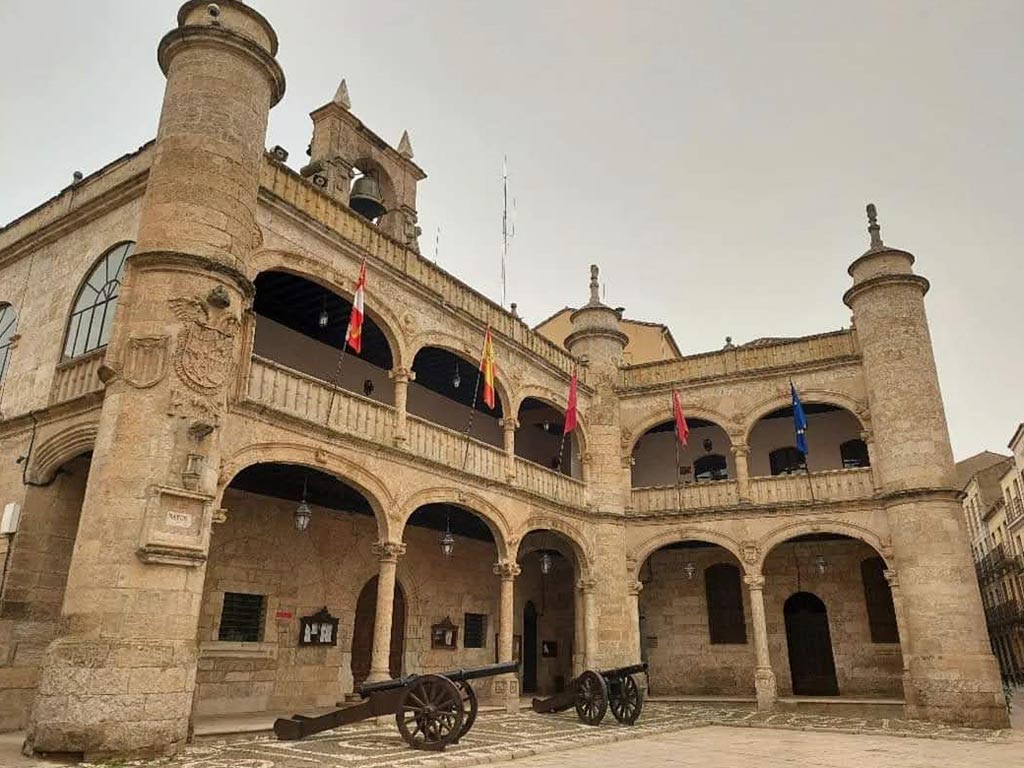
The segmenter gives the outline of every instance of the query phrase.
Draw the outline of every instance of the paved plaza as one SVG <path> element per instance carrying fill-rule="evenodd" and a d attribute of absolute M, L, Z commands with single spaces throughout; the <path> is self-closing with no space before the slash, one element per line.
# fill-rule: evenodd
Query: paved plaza
<path fill-rule="evenodd" d="M 744 706 L 701 705 L 654 702 L 647 704 L 640 723 L 632 727 L 619 726 L 609 715 L 599 728 L 582 725 L 573 712 L 541 716 L 526 710 L 517 714 L 482 713 L 467 739 L 440 755 L 408 749 L 388 717 L 381 724 L 359 724 L 294 742 L 280 742 L 266 735 L 199 741 L 174 758 L 121 763 L 117 765 L 177 768 L 436 768 L 504 763 L 513 759 L 515 767 L 615 765 L 619 768 L 698 765 L 708 768 L 756 765 L 760 768 L 804 766 L 928 768 L 985 765 L 1024 766 L 1024 738 L 1020 732 L 963 729 L 897 719 L 871 719 L 797 713 L 762 714 Z M 0 766 L 42 766 L 48 763 L 26 759 L 7 763 L 0 756 Z"/>

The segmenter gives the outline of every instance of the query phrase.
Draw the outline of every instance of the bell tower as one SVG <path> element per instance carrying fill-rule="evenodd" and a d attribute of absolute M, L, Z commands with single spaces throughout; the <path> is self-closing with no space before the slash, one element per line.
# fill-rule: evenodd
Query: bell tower
<path fill-rule="evenodd" d="M 408 132 L 403 132 L 397 148 L 393 148 L 371 130 L 351 112 L 351 101 L 346 81 L 342 80 L 333 99 L 310 114 L 314 125 L 313 136 L 309 149 L 310 161 L 301 171 L 302 176 L 311 177 L 314 184 L 395 239 L 418 253 L 420 229 L 417 224 L 416 195 L 418 182 L 426 178 L 426 174 L 413 161 L 413 151 Z"/>
<path fill-rule="evenodd" d="M 875 207 L 867 205 L 870 248 L 848 267 L 854 284 L 843 297 L 852 311 L 862 358 L 875 447 L 874 463 L 892 536 L 893 563 L 903 596 L 907 628 L 904 691 L 908 716 L 974 726 L 1007 727 L 1008 721 L 998 668 L 990 647 L 955 478 L 952 453 L 924 305 L 929 282 L 913 272 L 914 255 L 883 244 Z"/>

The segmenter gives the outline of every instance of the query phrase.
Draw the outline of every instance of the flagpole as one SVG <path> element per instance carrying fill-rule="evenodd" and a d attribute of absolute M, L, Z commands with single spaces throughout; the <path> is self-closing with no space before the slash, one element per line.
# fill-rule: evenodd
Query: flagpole
<path fill-rule="evenodd" d="M 467 438 L 471 438 L 471 433 L 481 381 L 483 374 L 483 365 L 486 361 L 482 360 L 481 365 L 477 367 L 477 374 L 472 401 L 470 407 L 469 418 L 466 433 Z M 464 472 L 468 456 L 470 444 L 467 440 L 463 458 L 462 469 Z M 486 332 L 485 330 L 485 340 L 487 332 L 489 334 L 489 324 Z M 487 354 L 485 349 L 484 354 Z"/>
<path fill-rule="evenodd" d="M 681 471 L 679 445 L 681 439 L 678 432 L 678 427 L 675 427 L 675 433 L 676 439 L 674 440 L 675 450 L 675 462 L 676 468 L 675 477 L 675 481 L 677 501 L 677 507 L 681 513 L 682 509 L 680 478 Z"/>
<path fill-rule="evenodd" d="M 349 328 L 347 327 L 334 375 L 331 381 L 332 389 L 326 416 L 325 426 L 330 427 L 332 413 L 337 393 L 340 387 L 340 380 L 343 364 L 346 354 L 349 336 L 348 334 Z"/>

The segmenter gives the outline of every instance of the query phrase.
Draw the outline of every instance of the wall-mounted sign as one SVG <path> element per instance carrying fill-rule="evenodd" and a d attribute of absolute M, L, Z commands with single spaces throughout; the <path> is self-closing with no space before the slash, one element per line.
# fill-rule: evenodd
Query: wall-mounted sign
<path fill-rule="evenodd" d="M 450 617 L 446 617 L 442 622 L 432 625 L 431 630 L 431 649 L 449 649 L 454 650 L 457 646 L 457 639 L 458 627 L 451 622 Z"/>
<path fill-rule="evenodd" d="M 337 646 L 337 633 L 339 620 L 331 615 L 325 607 L 313 615 L 300 618 L 299 646 Z"/>

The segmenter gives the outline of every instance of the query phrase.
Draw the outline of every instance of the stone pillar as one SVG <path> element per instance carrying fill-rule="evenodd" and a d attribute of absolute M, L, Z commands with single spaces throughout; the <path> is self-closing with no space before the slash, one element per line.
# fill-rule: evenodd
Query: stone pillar
<path fill-rule="evenodd" d="M 731 451 L 733 455 L 736 473 L 738 496 L 741 502 L 750 502 L 749 467 L 749 445 L 741 443 L 737 443 L 731 446 Z"/>
<path fill-rule="evenodd" d="M 172 753 L 187 737 L 197 662 L 197 627 L 221 457 L 220 435 L 236 377 L 234 366 L 242 348 L 240 319 L 255 293 L 245 271 L 246 259 L 263 241 L 255 216 L 269 110 L 284 95 L 284 77 L 276 61 L 277 37 L 263 16 L 237 0 L 221 0 L 217 5 L 191 0 L 178 11 L 178 26 L 159 43 L 158 62 L 168 79 L 139 221 L 137 247 L 130 257 L 101 376 L 106 386 L 95 447 L 62 609 L 61 634 L 46 651 L 26 736 L 27 751 L 84 753 L 87 760 Z"/>
<path fill-rule="evenodd" d="M 514 560 L 502 560 L 494 565 L 494 573 L 501 578 L 499 611 L 498 662 L 513 661 L 514 607 L 514 579 L 522 570 Z M 518 711 L 519 686 L 517 674 L 500 675 L 494 680 L 493 689 L 496 697 L 504 700 L 506 711 L 513 713 Z"/>
<path fill-rule="evenodd" d="M 899 573 L 910 662 L 905 684 L 907 716 L 960 725 L 1006 728 L 1008 721 L 998 668 L 989 646 L 980 596 L 970 552 L 924 303 L 929 281 L 913 272 L 913 254 L 883 245 L 873 205 L 868 208 L 871 247 L 848 268 L 854 284 L 843 297 L 852 310 L 857 342 L 861 355 L 873 437 L 873 474 L 878 487 L 877 498 L 887 511 L 892 547 L 891 564 Z"/>
<path fill-rule="evenodd" d="M 629 585 L 628 591 L 629 597 L 629 612 L 633 635 L 635 638 L 634 648 L 635 647 L 633 663 L 641 663 L 642 657 L 640 625 L 639 595 L 643 588 L 643 583 L 639 581 L 632 581 Z"/>
<path fill-rule="evenodd" d="M 415 372 L 405 368 L 396 368 L 389 372 L 389 376 L 394 384 L 394 401 L 396 412 L 396 421 L 394 439 L 396 443 L 404 442 L 407 438 L 407 403 L 408 383 L 415 380 Z"/>
<path fill-rule="evenodd" d="M 583 593 L 578 581 L 574 589 L 574 621 L 573 666 L 573 677 L 578 677 L 585 669 L 586 643 L 584 613 L 585 611 Z"/>
<path fill-rule="evenodd" d="M 885 570 L 883 574 L 890 588 L 901 649 L 904 696 L 906 701 L 908 694 L 913 694 L 913 687 L 909 678 L 910 658 L 910 646 L 906 621 L 904 603 L 897 573 L 892 570 Z"/>
<path fill-rule="evenodd" d="M 394 599 L 398 558 L 406 551 L 406 545 L 401 542 L 378 541 L 372 549 L 379 558 L 379 570 L 376 599 L 376 605 L 370 671 L 366 682 L 372 683 L 390 679 L 390 656 Z"/>
<path fill-rule="evenodd" d="M 776 679 L 772 668 L 768 643 L 768 637 L 763 592 L 765 580 L 763 574 L 745 575 L 744 580 L 748 587 L 756 657 L 755 686 L 758 706 L 758 710 L 770 710 L 774 708 L 777 700 Z"/>
<path fill-rule="evenodd" d="M 503 432 L 503 441 L 506 458 L 506 477 L 510 482 L 516 477 L 515 452 L 515 433 L 519 425 L 518 419 L 507 415 L 505 418 L 498 420 Z"/>
<path fill-rule="evenodd" d="M 597 606 L 596 597 L 596 581 L 592 579 L 581 579 L 577 584 L 577 588 L 582 594 L 584 621 L 584 669 L 597 669 L 599 651 Z"/>

